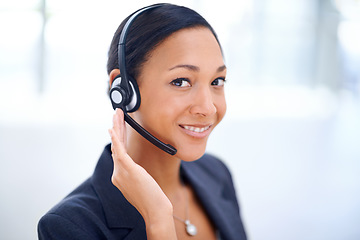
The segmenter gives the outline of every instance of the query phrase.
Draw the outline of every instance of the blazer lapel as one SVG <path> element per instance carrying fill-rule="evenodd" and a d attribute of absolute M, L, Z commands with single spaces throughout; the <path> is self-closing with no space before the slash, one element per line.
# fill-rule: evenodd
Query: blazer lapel
<path fill-rule="evenodd" d="M 182 173 L 185 179 L 190 183 L 208 215 L 217 228 L 220 233 L 222 240 L 245 240 L 246 238 L 241 220 L 239 214 L 237 203 L 234 203 L 234 199 L 229 199 L 225 196 L 227 195 L 224 189 L 223 183 L 219 182 L 206 171 L 205 171 L 200 167 L 196 165 L 196 162 L 182 162 Z"/>

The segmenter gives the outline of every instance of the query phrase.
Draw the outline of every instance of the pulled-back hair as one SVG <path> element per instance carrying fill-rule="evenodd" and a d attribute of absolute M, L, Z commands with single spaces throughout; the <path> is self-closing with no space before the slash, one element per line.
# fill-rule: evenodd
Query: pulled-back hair
<path fill-rule="evenodd" d="M 146 62 L 152 50 L 173 33 L 182 29 L 200 27 L 207 27 L 213 34 L 221 47 L 216 34 L 211 26 L 203 17 L 193 10 L 188 8 L 171 4 L 164 4 L 163 6 L 148 10 L 138 16 L 128 30 L 128 33 L 126 41 L 126 66 L 127 72 L 132 78 L 137 79 L 141 70 L 142 65 Z M 118 45 L 121 32 L 128 19 L 132 16 L 130 14 L 120 25 L 115 33 L 111 43 L 108 55 L 107 69 L 108 75 L 114 69 L 119 68 L 118 59 Z"/>

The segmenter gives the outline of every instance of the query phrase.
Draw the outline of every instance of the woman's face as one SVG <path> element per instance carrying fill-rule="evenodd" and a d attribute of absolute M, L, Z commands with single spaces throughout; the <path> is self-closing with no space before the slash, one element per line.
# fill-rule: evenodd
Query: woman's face
<path fill-rule="evenodd" d="M 140 108 L 132 115 L 142 126 L 161 140 L 175 147 L 178 151 L 176 156 L 186 161 L 196 160 L 204 154 L 208 137 L 211 132 L 222 119 L 226 111 L 226 105 L 224 93 L 224 80 L 226 76 L 226 69 L 220 48 L 214 36 L 210 30 L 204 27 L 184 29 L 174 33 L 152 51 L 148 60 L 143 66 L 138 78 L 141 100 Z"/>

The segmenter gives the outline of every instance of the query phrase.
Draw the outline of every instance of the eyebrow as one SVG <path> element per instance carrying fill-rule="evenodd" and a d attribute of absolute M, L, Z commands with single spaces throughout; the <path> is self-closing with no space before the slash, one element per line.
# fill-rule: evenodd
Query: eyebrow
<path fill-rule="evenodd" d="M 200 68 L 197 66 L 186 64 L 179 64 L 181 65 L 177 65 L 169 69 L 169 71 L 173 70 L 177 68 L 185 68 L 191 71 L 197 72 L 200 71 Z M 223 66 L 218 67 L 217 72 L 221 72 L 227 69 L 225 65 L 221 65 Z"/>

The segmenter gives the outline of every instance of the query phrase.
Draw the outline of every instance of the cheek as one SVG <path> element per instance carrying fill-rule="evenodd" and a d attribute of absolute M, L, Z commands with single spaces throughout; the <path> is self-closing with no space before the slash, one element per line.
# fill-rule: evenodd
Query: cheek
<path fill-rule="evenodd" d="M 170 126 L 171 126 L 175 123 L 177 118 L 182 111 L 181 109 L 184 105 L 180 100 L 166 93 L 166 91 L 161 91 L 157 90 L 152 92 L 146 91 L 141 95 L 142 101 L 139 110 L 135 113 L 139 121 L 145 127 L 155 130 L 160 133 L 159 131 L 168 131 Z"/>
<path fill-rule="evenodd" d="M 156 108 L 158 112 L 158 115 L 156 121 L 158 121 L 157 125 L 159 129 L 162 129 L 166 131 L 170 131 L 167 133 L 170 133 L 173 129 L 172 127 L 177 124 L 179 120 L 184 113 L 186 109 L 186 104 L 184 104 L 184 102 L 179 99 L 169 96 L 167 97 L 161 98 L 155 103 L 154 108 Z"/>

